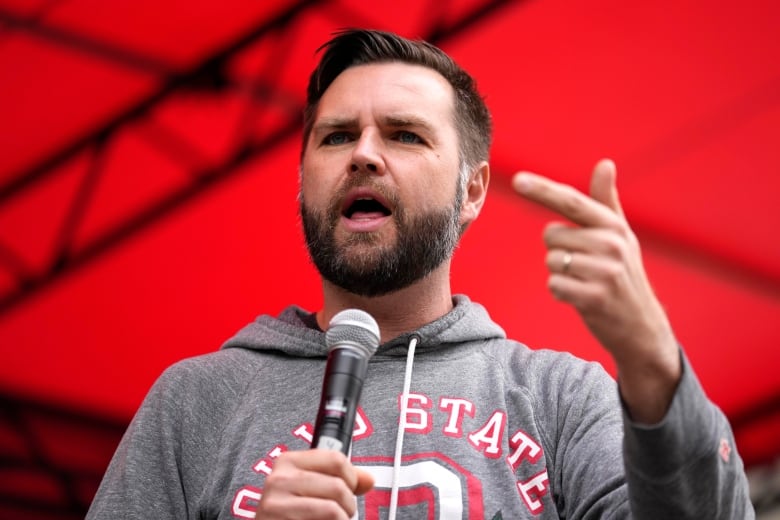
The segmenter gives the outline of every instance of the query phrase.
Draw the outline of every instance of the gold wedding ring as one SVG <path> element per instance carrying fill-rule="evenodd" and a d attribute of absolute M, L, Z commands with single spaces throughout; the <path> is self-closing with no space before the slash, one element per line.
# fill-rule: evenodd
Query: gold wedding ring
<path fill-rule="evenodd" d="M 562 269 L 562 273 L 566 274 L 569 270 L 573 259 L 573 253 L 566 251 L 563 257 Z"/>

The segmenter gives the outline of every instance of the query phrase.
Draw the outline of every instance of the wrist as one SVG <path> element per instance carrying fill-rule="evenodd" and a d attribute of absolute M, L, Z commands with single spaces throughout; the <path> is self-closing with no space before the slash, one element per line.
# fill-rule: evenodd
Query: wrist
<path fill-rule="evenodd" d="M 682 376 L 682 367 L 679 348 L 676 341 L 672 341 L 658 346 L 649 355 L 637 356 L 627 361 L 617 362 L 618 382 L 620 393 L 632 420 L 647 424 L 655 424 L 663 419 L 668 410 Z"/>

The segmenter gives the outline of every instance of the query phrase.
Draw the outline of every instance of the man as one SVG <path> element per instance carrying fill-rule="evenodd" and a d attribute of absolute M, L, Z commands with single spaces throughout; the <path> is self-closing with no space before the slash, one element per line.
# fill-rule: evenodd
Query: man
<path fill-rule="evenodd" d="M 555 297 L 573 305 L 616 363 L 619 385 L 598 366 L 555 351 L 534 351 L 508 339 L 483 308 L 462 295 L 452 296 L 449 281 L 452 253 L 462 233 L 481 211 L 489 181 L 490 117 L 472 79 L 436 47 L 377 31 L 344 31 L 329 42 L 309 84 L 300 173 L 300 207 L 309 252 L 322 276 L 323 308 L 314 314 L 293 306 L 276 318 L 260 316 L 215 353 L 174 364 L 156 383 L 125 434 L 87 518 L 349 518 L 356 514 L 363 518 L 753 518 L 745 477 L 726 418 L 704 395 L 645 276 L 638 243 L 622 213 L 615 185 L 615 165 L 604 159 L 594 169 L 589 196 L 532 173 L 517 174 L 512 183 L 521 195 L 559 213 L 574 225 L 552 224 L 545 230 L 550 289 Z M 370 363 L 356 423 L 350 459 L 337 452 L 309 449 L 326 354 L 323 331 L 336 313 L 347 308 L 365 309 L 378 323 L 382 343 Z M 405 366 L 411 383 L 404 388 Z"/>

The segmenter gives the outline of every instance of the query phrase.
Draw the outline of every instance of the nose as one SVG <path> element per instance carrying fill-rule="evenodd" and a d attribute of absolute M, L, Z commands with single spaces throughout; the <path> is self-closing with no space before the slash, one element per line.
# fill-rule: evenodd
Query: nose
<path fill-rule="evenodd" d="M 385 166 L 382 150 L 382 140 L 375 130 L 371 129 L 365 129 L 361 134 L 353 150 L 350 166 L 350 171 L 353 173 L 363 172 L 375 174 L 383 174 Z"/>

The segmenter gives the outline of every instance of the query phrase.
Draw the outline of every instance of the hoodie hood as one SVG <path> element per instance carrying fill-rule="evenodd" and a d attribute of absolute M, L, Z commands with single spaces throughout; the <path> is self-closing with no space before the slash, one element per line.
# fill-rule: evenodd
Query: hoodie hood
<path fill-rule="evenodd" d="M 454 306 L 452 310 L 440 318 L 423 326 L 417 330 L 405 333 L 381 345 L 375 355 L 402 356 L 406 355 L 411 337 L 415 335 L 420 338 L 417 349 L 426 351 L 450 348 L 462 343 L 507 338 L 504 330 L 490 319 L 489 314 L 483 306 L 473 302 L 466 295 L 455 295 L 453 298 Z M 327 357 L 328 351 L 325 341 L 325 333 L 311 328 L 306 324 L 311 313 L 297 306 L 289 306 L 277 317 L 266 315 L 259 316 L 255 321 L 247 325 L 221 346 L 223 349 L 232 348 L 240 348 L 263 351 L 274 351 L 294 357 Z"/>

